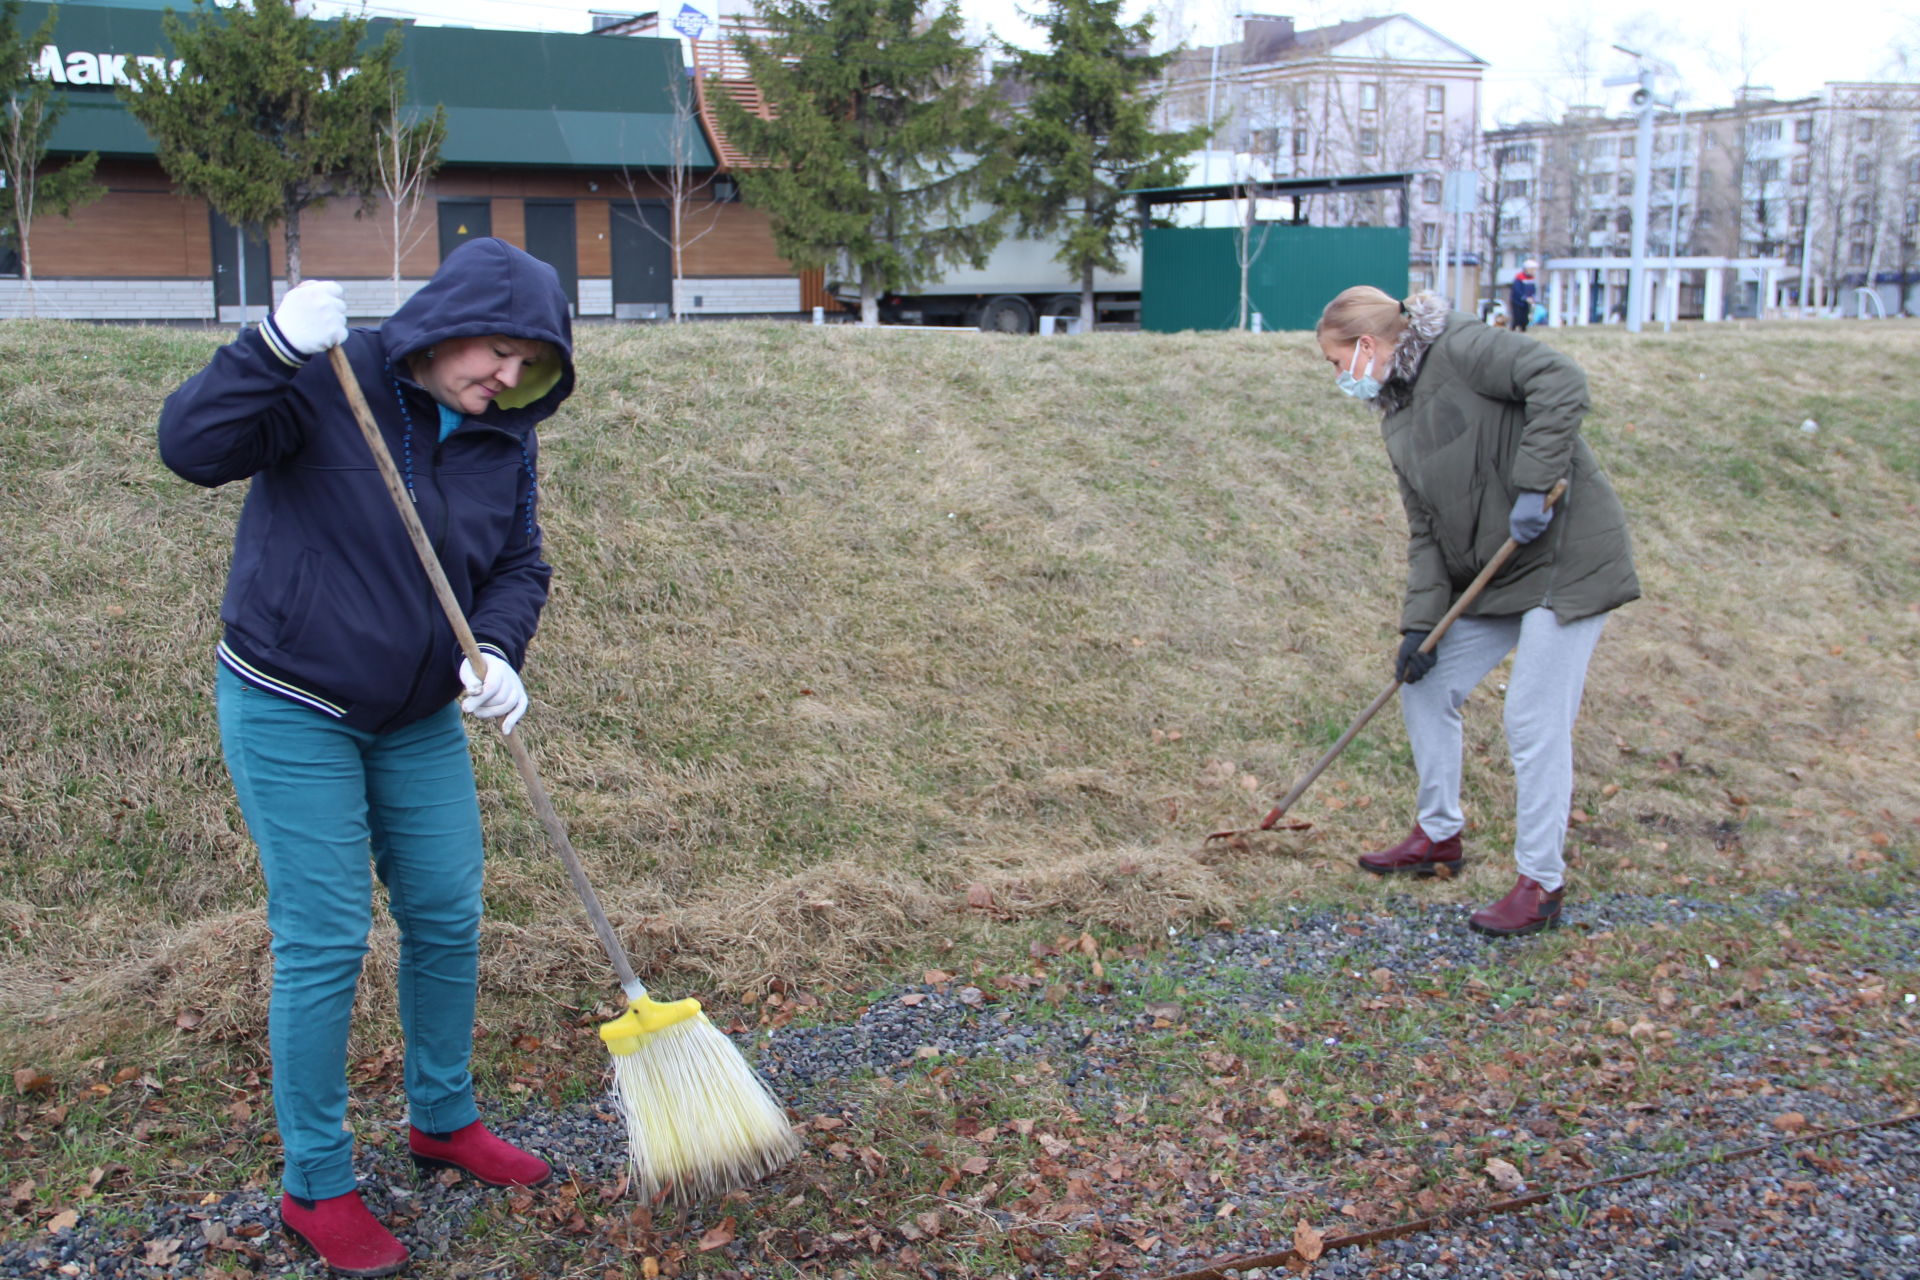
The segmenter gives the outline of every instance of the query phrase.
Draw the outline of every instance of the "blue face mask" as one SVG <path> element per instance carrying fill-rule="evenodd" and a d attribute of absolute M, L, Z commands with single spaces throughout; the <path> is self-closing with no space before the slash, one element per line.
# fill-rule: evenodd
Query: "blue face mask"
<path fill-rule="evenodd" d="M 1380 392 L 1382 384 L 1372 376 L 1373 358 L 1369 357 L 1366 373 L 1355 376 L 1354 368 L 1358 365 L 1359 351 L 1357 344 L 1349 371 L 1340 372 L 1336 381 L 1338 389 L 1346 395 L 1363 400 L 1373 400 Z"/>

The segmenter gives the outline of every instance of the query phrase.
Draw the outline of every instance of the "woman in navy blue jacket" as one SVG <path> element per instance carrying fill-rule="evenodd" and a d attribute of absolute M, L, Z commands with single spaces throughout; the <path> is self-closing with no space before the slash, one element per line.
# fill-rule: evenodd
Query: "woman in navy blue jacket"
<path fill-rule="evenodd" d="M 513 727 L 528 705 L 519 672 L 550 581 L 537 516 L 537 426 L 574 388 L 568 303 L 552 268 L 497 238 L 459 245 L 432 279 L 378 329 L 348 329 L 342 287 L 314 280 L 289 291 L 269 322 L 243 333 L 167 399 L 158 428 L 162 459 L 183 478 L 209 487 L 250 478 L 224 599 L 216 678 L 223 751 L 266 877 L 275 966 L 270 1018 L 275 1108 L 285 1156 L 284 1221 L 331 1266 L 350 1275 L 388 1275 L 407 1264 L 407 1250 L 370 1213 L 355 1190 L 351 1135 L 345 1131 L 347 1030 L 369 927 L 372 874 L 383 882 L 402 943 L 397 995 L 406 1039 L 405 1082 L 416 1162 L 457 1167 L 492 1185 L 535 1185 L 551 1174 L 546 1162 L 493 1136 L 478 1119 L 470 1073 L 483 851 L 475 784 L 459 708 Z M 475 635 L 490 657 L 484 682 L 464 663 L 324 352 L 341 343 Z"/>

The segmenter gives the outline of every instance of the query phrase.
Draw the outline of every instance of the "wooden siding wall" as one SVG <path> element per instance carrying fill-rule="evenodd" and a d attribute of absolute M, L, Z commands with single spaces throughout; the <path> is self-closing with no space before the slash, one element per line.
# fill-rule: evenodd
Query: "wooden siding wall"
<path fill-rule="evenodd" d="M 33 221 L 31 240 L 36 276 L 137 279 L 212 278 L 209 213 L 204 201 L 175 194 L 159 165 L 140 161 L 102 161 L 97 175 L 109 194 L 66 219 L 46 214 Z M 513 171 L 461 170 L 442 174 L 423 200 L 410 234 L 415 238 L 403 261 L 403 276 L 430 276 L 439 263 L 437 198 L 489 199 L 493 235 L 525 246 L 525 198 L 574 200 L 578 274 L 585 279 L 611 275 L 611 207 L 628 199 L 663 200 L 666 194 L 651 176 L 636 176 L 630 183 L 619 173 L 525 173 Z M 384 200 L 364 215 L 356 202 L 336 200 L 301 217 L 303 275 L 314 278 L 377 279 L 391 275 L 391 219 Z M 688 276 L 764 278 L 798 274 L 775 251 L 766 214 L 738 202 L 709 207 L 694 203 L 687 217 L 688 235 L 712 229 L 685 247 L 684 271 Z M 270 235 L 271 263 L 277 278 L 286 270 L 283 236 Z"/>
<path fill-rule="evenodd" d="M 695 204 L 686 217 L 686 234 L 701 236 L 683 248 L 683 272 L 690 277 L 758 277 L 791 276 L 799 273 L 775 251 L 767 213 L 739 202 L 707 207 Z M 711 230 L 700 234 L 710 222 Z"/>
<path fill-rule="evenodd" d="M 37 277 L 92 275 L 134 279 L 212 278 L 211 241 L 205 203 L 176 197 L 166 176 L 157 165 L 103 161 L 96 168 L 96 181 L 107 188 L 107 195 L 76 210 L 70 219 L 42 211 L 30 225 L 30 245 Z"/>

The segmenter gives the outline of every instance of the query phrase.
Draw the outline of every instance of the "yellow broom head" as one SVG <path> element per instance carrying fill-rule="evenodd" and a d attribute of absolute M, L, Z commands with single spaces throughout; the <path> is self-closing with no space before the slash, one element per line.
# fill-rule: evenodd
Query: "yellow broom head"
<path fill-rule="evenodd" d="M 676 1200 L 688 1201 L 750 1183 L 795 1157 L 801 1145 L 783 1110 L 729 1038 L 713 1025 L 693 999 L 661 1004 L 643 995 L 631 1002 L 627 1013 L 599 1028 L 613 1055 L 616 1098 L 627 1128 L 635 1189 L 648 1200 L 669 1189 Z"/>

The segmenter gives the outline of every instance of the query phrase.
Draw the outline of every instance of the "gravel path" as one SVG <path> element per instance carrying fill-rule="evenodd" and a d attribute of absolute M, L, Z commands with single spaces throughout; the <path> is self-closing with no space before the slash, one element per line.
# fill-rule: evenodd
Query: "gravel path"
<path fill-rule="evenodd" d="M 1807 1163 L 1808 1148 L 1773 1153 L 1590 1194 L 1580 1201 L 1325 1257 L 1314 1272 L 1329 1277 L 1573 1278 L 1658 1276 L 1774 1280 L 1802 1275 L 1920 1278 L 1920 1122 L 1829 1142 Z M 1188 986 L 1190 1008 L 1220 1013 L 1266 1006 L 1290 976 L 1387 967 L 1406 977 L 1502 963 L 1510 951 L 1465 929 L 1466 909 L 1401 900 L 1364 914 L 1334 911 L 1292 912 L 1271 927 L 1181 940 L 1148 959 L 1107 966 L 1116 994 L 1088 999 L 1088 1012 L 1062 1017 L 1038 1000 L 987 1002 L 961 983 L 903 987 L 848 1023 L 758 1033 L 752 1048 L 781 1095 L 806 1110 L 832 1107 L 848 1077 L 900 1073 L 926 1048 L 968 1057 L 1046 1054 L 1072 1063 L 1064 1079 L 1078 1100 L 1104 1105 L 1109 1069 L 1151 1032 L 1118 1005 L 1151 977 Z M 276 1194 L 240 1191 L 206 1205 L 155 1204 L 131 1215 L 83 1217 L 73 1229 L 0 1247 L 0 1278 L 72 1276 L 159 1279 L 196 1274 L 211 1256 L 269 1274 L 314 1274 L 319 1268 L 289 1250 L 278 1230 Z M 1875 1119 L 1886 1104 L 1824 1093 L 1694 1104 L 1681 1098 L 1653 1119 L 1589 1109 L 1583 1136 L 1596 1176 L 1668 1163 L 1648 1142 L 1736 1145 L 1779 1137 L 1768 1121 L 1785 1109 L 1800 1109 L 1818 1127 Z M 392 1222 L 428 1275 L 452 1275 L 443 1262 L 479 1208 L 498 1194 L 463 1179 L 450 1186 L 414 1177 L 399 1129 L 384 1147 L 362 1144 L 361 1185 L 374 1211 Z M 621 1154 L 599 1105 L 582 1104 L 563 1110 L 531 1110 L 497 1127 L 590 1183 L 616 1177 Z M 1764 924 L 1795 898 L 1764 894 L 1732 905 L 1678 897 L 1601 896 L 1569 905 L 1568 925 L 1599 931 L 1740 915 Z M 1261 1200 L 1276 1208 L 1301 1190 L 1276 1171 L 1270 1196 L 1249 1195 L 1241 1239 L 1201 1256 L 1162 1250 L 1137 1261 L 1142 1277 L 1187 1269 L 1224 1255 L 1272 1252 L 1289 1240 L 1262 1234 Z M 1920 947 L 1920 898 L 1855 913 L 1894 963 L 1909 963 Z M 1816 1010 L 1775 1031 L 1775 1057 L 1823 1030 Z M 1764 1063 L 1728 1060 L 1728 1080 L 1764 1074 Z M 1217 1200 L 1197 1195 L 1193 1215 L 1211 1217 Z M 896 997 L 922 994 L 911 1007 Z"/>
<path fill-rule="evenodd" d="M 1920 1120 L 1818 1144 L 1780 1150 L 1587 1193 L 1570 1203 L 1468 1223 L 1457 1229 L 1326 1255 L 1315 1275 L 1346 1278 L 1385 1276 L 1471 1278 L 1524 1274 L 1550 1280 L 1652 1276 L 1776 1280 L 1837 1276 L 1913 1280 L 1920 1268 Z M 1704 1124 L 1692 1116 L 1677 1117 L 1680 1129 L 1711 1132 L 1724 1143 L 1730 1130 L 1756 1145 L 1779 1137 L 1768 1121 L 1784 1107 L 1799 1107 L 1827 1128 L 1880 1118 L 1869 1109 L 1821 1095 L 1784 1094 L 1741 1106 L 1716 1105 Z M 1640 1158 L 1625 1163 L 1635 1170 L 1659 1163 Z M 1250 1277 L 1288 1273 L 1246 1272 Z"/>

